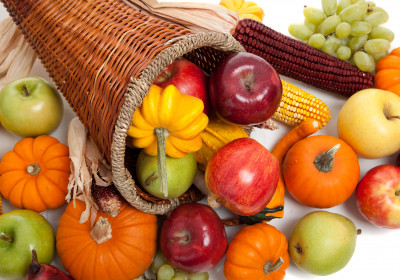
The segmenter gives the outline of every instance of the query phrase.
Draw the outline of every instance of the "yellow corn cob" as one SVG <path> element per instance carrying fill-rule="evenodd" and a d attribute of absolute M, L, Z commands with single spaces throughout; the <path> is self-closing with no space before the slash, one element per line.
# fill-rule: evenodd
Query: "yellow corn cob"
<path fill-rule="evenodd" d="M 272 118 L 278 121 L 280 121 L 290 126 L 295 126 L 302 122 L 304 119 L 311 118 L 318 120 L 321 124 L 323 128 L 329 121 L 331 117 L 331 115 L 328 107 L 323 101 L 309 93 L 281 79 L 282 83 L 283 92 L 281 101 L 280 105 L 274 114 Z"/>

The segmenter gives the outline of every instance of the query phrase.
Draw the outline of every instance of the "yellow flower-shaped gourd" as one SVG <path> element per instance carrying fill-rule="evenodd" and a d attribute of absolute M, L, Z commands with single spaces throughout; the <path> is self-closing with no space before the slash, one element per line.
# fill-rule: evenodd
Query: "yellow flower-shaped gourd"
<path fill-rule="evenodd" d="M 132 145 L 138 148 L 143 148 L 146 153 L 152 156 L 158 155 L 157 148 L 159 139 L 165 136 L 165 151 L 168 156 L 175 158 L 182 158 L 188 153 L 196 152 L 201 148 L 202 144 L 200 133 L 207 127 L 208 121 L 207 115 L 203 113 L 204 105 L 201 100 L 192 96 L 180 93 L 178 89 L 172 85 L 168 86 L 164 89 L 152 84 L 150 91 L 144 99 L 141 106 L 134 111 L 132 122 L 127 134 L 132 137 Z"/>
<path fill-rule="evenodd" d="M 143 148 L 145 153 L 151 156 L 157 156 L 158 160 L 158 171 L 160 190 L 162 190 L 166 197 L 168 193 L 166 170 L 166 157 L 167 155 L 173 158 L 182 158 L 188 153 L 193 153 L 199 150 L 202 146 L 202 140 L 200 133 L 208 126 L 208 119 L 207 115 L 203 113 L 204 105 L 202 100 L 189 95 L 183 94 L 173 85 L 169 85 L 164 89 L 155 85 L 152 85 L 149 92 L 143 100 L 142 105 L 133 112 L 132 123 L 129 128 L 127 134 L 132 137 L 132 146 L 139 148 Z"/>
<path fill-rule="evenodd" d="M 250 1 L 238 0 L 221 0 L 220 5 L 232 11 L 237 11 L 239 14 L 239 18 L 241 19 L 248 18 L 253 19 L 257 21 L 262 22 L 264 15 L 265 15 L 263 9 L 260 7 L 255 3 Z"/>

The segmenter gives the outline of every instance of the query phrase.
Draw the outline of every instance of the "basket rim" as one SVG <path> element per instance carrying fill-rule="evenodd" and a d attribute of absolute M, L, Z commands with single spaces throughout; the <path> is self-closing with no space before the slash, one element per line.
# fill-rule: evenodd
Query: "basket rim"
<path fill-rule="evenodd" d="M 179 58 L 193 50 L 203 47 L 208 47 L 227 52 L 245 52 L 244 47 L 230 34 L 218 32 L 203 32 L 201 33 L 191 34 L 178 37 L 166 43 L 171 45 L 159 53 L 140 74 L 137 79 L 132 76 L 125 93 L 125 99 L 115 124 L 111 149 L 111 164 L 114 184 L 125 200 L 140 211 L 152 214 L 161 215 L 167 214 L 181 204 L 189 201 L 179 201 L 178 198 L 171 199 L 169 204 L 156 204 L 146 200 L 139 195 L 135 190 L 135 182 L 125 165 L 125 155 L 127 132 L 131 123 L 132 116 L 137 107 L 139 107 L 143 99 L 149 91 L 152 84 L 160 72 L 176 59 Z"/>

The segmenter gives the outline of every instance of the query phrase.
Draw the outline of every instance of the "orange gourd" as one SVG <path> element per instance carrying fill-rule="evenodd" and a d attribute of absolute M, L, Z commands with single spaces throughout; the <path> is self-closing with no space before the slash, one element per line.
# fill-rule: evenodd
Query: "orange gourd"
<path fill-rule="evenodd" d="M 287 240 L 284 234 L 271 225 L 263 223 L 256 223 L 256 224 L 244 227 L 237 232 L 228 246 L 224 268 L 224 275 L 227 280 L 241 280 L 246 279 L 269 280 L 280 280 L 284 278 L 286 269 L 288 268 L 290 263 Z"/>
<path fill-rule="evenodd" d="M 74 202 L 70 203 L 61 217 L 57 231 L 56 238 L 56 247 L 63 266 L 75 280 L 105 280 L 118 279 L 120 280 L 136 278 L 143 274 L 150 265 L 155 254 L 156 248 L 157 220 L 156 215 L 141 212 L 127 204 L 122 205 L 120 212 L 115 218 L 100 211 L 99 210 L 93 227 L 91 227 L 90 221 L 83 223 L 79 221 L 81 213 L 85 210 L 85 203 L 76 199 L 74 208 Z"/>
<path fill-rule="evenodd" d="M 390 52 L 390 54 L 386 56 L 379 60 L 376 66 L 375 85 L 376 88 L 385 90 L 393 92 L 400 96 L 400 46 Z"/>
<path fill-rule="evenodd" d="M 283 162 L 282 171 L 286 187 L 290 194 L 297 200 L 303 204 L 311 207 L 322 208 L 329 208 L 340 204 L 347 200 L 354 191 L 359 180 L 360 172 L 360 168 L 357 155 L 351 147 L 344 141 L 336 137 L 325 135 L 318 135 L 316 136 L 310 136 L 296 143 L 292 147 L 287 153 Z"/>
<path fill-rule="evenodd" d="M 306 119 L 300 123 L 300 124 L 293 128 L 279 140 L 271 152 L 278 160 L 281 169 L 284 158 L 288 150 L 298 141 L 316 132 L 320 129 L 321 125 L 318 121 L 311 119 Z M 277 188 L 272 198 L 266 207 L 269 211 L 265 214 L 268 219 L 278 218 L 282 218 L 284 214 L 284 204 L 285 186 L 282 173 L 282 170 L 280 170 L 280 174 L 278 183 Z"/>
<path fill-rule="evenodd" d="M 35 138 L 25 138 L 16 143 L 12 151 L 7 152 L 0 161 L 0 191 L 4 198 L 10 201 L 12 205 L 18 208 L 24 208 L 40 212 L 50 209 L 55 209 L 65 204 L 65 197 L 68 191 L 67 188 L 69 182 L 70 170 L 70 165 L 69 150 L 67 146 L 59 142 L 56 138 L 46 135 L 42 135 Z"/>

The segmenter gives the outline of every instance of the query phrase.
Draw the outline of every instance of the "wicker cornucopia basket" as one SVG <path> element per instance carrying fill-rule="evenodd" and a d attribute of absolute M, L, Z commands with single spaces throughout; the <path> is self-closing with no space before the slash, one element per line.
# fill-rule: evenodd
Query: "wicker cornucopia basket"
<path fill-rule="evenodd" d="M 110 163 L 112 168 L 114 184 L 122 195 L 131 205 L 144 212 L 156 214 L 166 214 L 181 203 L 194 200 L 195 196 L 189 192 L 174 200 L 157 200 L 147 197 L 139 191 L 125 163 L 127 133 L 134 110 L 139 106 L 149 90 L 151 85 L 160 72 L 176 58 L 185 57 L 201 67 L 206 72 L 211 72 L 221 59 L 230 53 L 245 50 L 231 35 L 220 33 L 203 33 L 195 34 L 180 26 L 146 15 L 130 7 L 120 0 L 66 0 L 62 1 L 42 0 L 1 0 L 31 46 L 36 52 L 49 75 L 88 131 L 92 140 Z"/>

